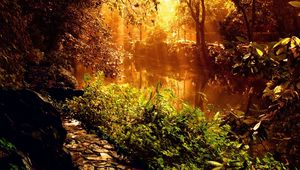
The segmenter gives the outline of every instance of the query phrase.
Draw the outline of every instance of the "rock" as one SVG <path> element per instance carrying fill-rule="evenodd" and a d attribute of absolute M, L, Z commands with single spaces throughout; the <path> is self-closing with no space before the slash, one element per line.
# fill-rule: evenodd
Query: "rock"
<path fill-rule="evenodd" d="M 112 159 L 112 158 L 109 154 L 105 153 L 102 153 L 100 154 L 102 159 L 107 160 Z"/>
<path fill-rule="evenodd" d="M 16 148 L 16 149 L 25 154 L 30 158 L 33 168 L 41 170 L 64 169 L 74 169 L 70 155 L 63 151 L 63 144 L 66 137 L 66 131 L 62 126 L 62 122 L 60 118 L 60 115 L 54 107 L 37 93 L 33 91 L 24 89 L 26 90 L 0 90 L 0 137 L 1 137 L 11 142 Z"/>
<path fill-rule="evenodd" d="M 49 70 L 49 74 L 52 80 L 54 81 L 48 86 L 53 87 L 69 88 L 73 89 L 77 87 L 78 85 L 78 83 L 75 77 L 70 70 L 68 70 L 62 66 L 56 65 L 54 64 L 50 66 Z"/>
<path fill-rule="evenodd" d="M 111 150 L 112 148 L 113 150 L 113 146 L 111 145 L 104 145 L 103 148 Z"/>
<path fill-rule="evenodd" d="M 0 165 L 1 169 L 17 169 L 15 168 L 22 169 L 33 169 L 30 158 L 22 152 L 17 150 L 15 146 L 4 138 L 0 138 Z"/>
<path fill-rule="evenodd" d="M 54 99 L 58 101 L 64 101 L 66 99 L 70 99 L 76 96 L 76 97 L 81 96 L 85 93 L 84 92 L 83 90 L 77 90 L 69 88 L 50 88 L 46 89 L 46 92 L 50 95 L 52 99 Z"/>

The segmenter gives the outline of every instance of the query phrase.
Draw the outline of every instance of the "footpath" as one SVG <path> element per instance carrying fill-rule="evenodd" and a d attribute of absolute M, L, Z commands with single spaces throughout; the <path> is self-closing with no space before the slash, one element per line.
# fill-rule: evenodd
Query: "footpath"
<path fill-rule="evenodd" d="M 89 134 L 86 130 L 82 128 L 81 123 L 73 119 L 66 119 L 62 121 L 67 133 L 67 137 L 64 146 L 65 150 L 71 154 L 72 160 L 75 165 L 81 170 L 114 170 L 118 169 L 123 170 L 139 170 L 136 168 L 131 167 L 129 162 L 123 157 L 117 154 L 113 146 L 114 145 L 109 144 L 106 140 L 100 139 L 97 135 L 93 134 Z"/>

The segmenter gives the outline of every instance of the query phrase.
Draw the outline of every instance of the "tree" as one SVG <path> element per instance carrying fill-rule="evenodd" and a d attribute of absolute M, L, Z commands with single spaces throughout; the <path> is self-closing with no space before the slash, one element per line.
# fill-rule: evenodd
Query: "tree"
<path fill-rule="evenodd" d="M 256 0 L 250 0 L 244 1 L 236 0 L 232 0 L 234 3 L 237 9 L 242 13 L 244 21 L 247 31 L 247 37 L 249 41 L 252 41 L 253 39 L 253 29 L 256 18 L 256 13 L 255 15 L 256 9 Z M 249 9 L 250 7 L 251 13 L 251 20 L 248 14 Z"/>
<path fill-rule="evenodd" d="M 128 25 L 132 25 L 138 28 L 139 30 L 139 40 L 143 40 L 143 26 L 146 25 L 154 25 L 159 3 L 158 1 L 154 0 L 109 0 L 105 2 L 105 7 L 112 11 L 115 11 L 119 13 L 120 17 L 122 17 L 124 24 Z"/>
<path fill-rule="evenodd" d="M 190 13 L 191 16 L 195 24 L 196 40 L 196 44 L 201 47 L 202 50 L 205 51 L 205 33 L 204 35 L 205 27 L 206 13 L 205 0 L 182 0 L 181 2 L 189 9 Z"/>
<path fill-rule="evenodd" d="M 68 1 L 70 0 L 52 0 L 48 1 L 32 0 L 17 0 L 13 1 L 5 0 L 0 2 L 0 19 L 1 23 L 0 32 L 0 74 L 0 86 L 11 87 L 22 87 L 35 84 L 34 87 L 46 87 L 50 84 L 57 84 L 58 81 L 65 85 L 67 77 L 73 80 L 75 79 L 69 77 L 75 74 L 76 60 L 92 68 L 96 71 L 100 70 L 104 71 L 107 76 L 114 76 L 117 71 L 118 55 L 112 44 L 110 44 L 109 34 L 102 24 L 102 20 L 98 12 L 101 5 L 100 1 L 88 0 Z M 74 87 L 74 84 L 69 86 Z"/>

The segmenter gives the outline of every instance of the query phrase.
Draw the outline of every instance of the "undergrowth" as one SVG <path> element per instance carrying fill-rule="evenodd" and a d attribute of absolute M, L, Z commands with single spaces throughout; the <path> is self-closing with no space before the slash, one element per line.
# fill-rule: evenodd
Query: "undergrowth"
<path fill-rule="evenodd" d="M 142 163 L 145 169 L 252 169 L 285 169 L 283 165 L 275 160 L 270 153 L 261 158 L 252 158 L 248 153 L 249 146 L 233 140 L 229 139 L 230 125 L 221 125 L 222 121 L 220 114 L 218 112 L 211 121 L 206 120 L 203 112 L 198 109 L 184 103 L 179 109 L 177 104 L 177 100 L 170 89 L 162 89 L 158 86 L 155 90 L 147 89 L 142 90 L 126 85 L 120 85 L 114 84 L 104 85 L 103 80 L 103 76 L 98 75 L 96 79 L 86 87 L 84 95 L 67 101 L 65 105 L 70 115 L 81 121 L 89 127 L 97 128 L 102 133 L 114 140 L 115 144 L 121 148 L 128 158 Z"/>

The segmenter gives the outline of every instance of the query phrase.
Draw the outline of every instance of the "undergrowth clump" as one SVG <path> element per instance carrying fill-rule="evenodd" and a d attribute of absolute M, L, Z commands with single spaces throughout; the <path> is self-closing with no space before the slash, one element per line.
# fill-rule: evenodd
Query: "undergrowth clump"
<path fill-rule="evenodd" d="M 149 169 L 245 169 L 284 169 L 283 165 L 277 161 L 269 154 L 262 158 L 252 158 L 248 153 L 249 146 L 243 144 L 237 141 L 230 140 L 229 136 L 230 128 L 228 125 L 221 125 L 222 120 L 218 112 L 211 121 L 206 120 L 203 112 L 198 109 L 184 103 L 180 109 L 176 106 L 176 99 L 171 90 L 166 89 L 162 89 L 158 86 L 155 90 L 147 89 L 141 90 L 128 85 L 104 84 L 101 74 L 91 83 L 85 88 L 85 92 L 83 96 L 75 98 L 66 102 L 65 106 L 71 115 L 82 122 L 89 127 L 98 128 L 102 134 L 108 135 L 123 151 L 129 159 L 141 162 L 144 168 Z"/>

